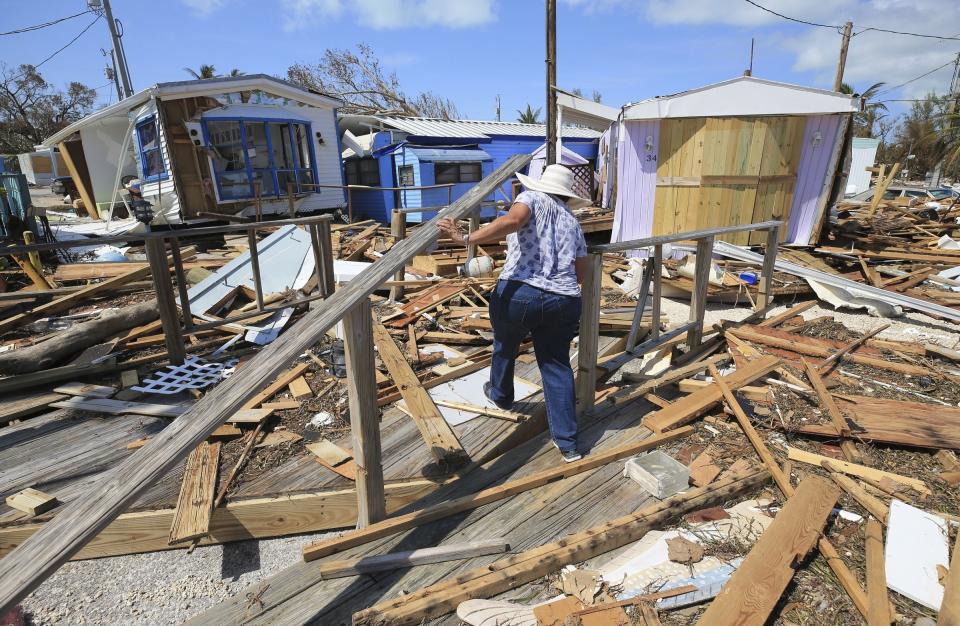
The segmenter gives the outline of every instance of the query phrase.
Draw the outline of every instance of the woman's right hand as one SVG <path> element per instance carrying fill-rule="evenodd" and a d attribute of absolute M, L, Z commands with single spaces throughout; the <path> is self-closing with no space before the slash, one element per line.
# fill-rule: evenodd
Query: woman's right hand
<path fill-rule="evenodd" d="M 443 218 L 438 221 L 437 225 L 440 232 L 450 238 L 455 242 L 459 243 L 463 243 L 463 234 L 460 228 L 453 219 L 447 218 Z"/>

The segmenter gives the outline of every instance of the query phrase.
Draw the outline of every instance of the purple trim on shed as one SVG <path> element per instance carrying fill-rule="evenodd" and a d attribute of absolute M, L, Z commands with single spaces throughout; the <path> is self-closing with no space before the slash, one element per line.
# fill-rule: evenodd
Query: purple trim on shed
<path fill-rule="evenodd" d="M 819 216 L 817 212 L 820 196 L 824 189 L 824 182 L 828 175 L 827 170 L 833 154 L 842 115 L 807 116 L 797 179 L 795 187 L 785 243 L 805 245 L 809 242 L 812 230 L 816 225 Z M 819 141 L 815 141 L 818 132 L 820 136 Z"/>
<path fill-rule="evenodd" d="M 659 120 L 624 121 L 617 151 L 618 162 L 616 205 L 611 241 L 618 242 L 650 236 L 652 232 L 656 186 L 657 160 L 659 145 Z"/>

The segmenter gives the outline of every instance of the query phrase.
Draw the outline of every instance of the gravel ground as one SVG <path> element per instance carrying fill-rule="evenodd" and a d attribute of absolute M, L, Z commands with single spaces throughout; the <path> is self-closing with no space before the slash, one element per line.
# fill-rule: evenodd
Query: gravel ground
<path fill-rule="evenodd" d="M 214 604 L 283 569 L 299 560 L 301 546 L 331 533 L 309 535 L 198 548 L 192 555 L 179 550 L 67 563 L 22 603 L 35 624 L 175 624 L 198 614 Z M 873 318 L 863 313 L 845 312 L 815 306 L 803 313 L 805 319 L 830 316 L 853 330 L 864 332 L 889 321 L 892 325 L 878 337 L 936 343 L 951 348 L 960 346 L 960 335 L 952 325 L 913 312 L 894 320 Z M 705 319 L 711 324 L 723 320 L 740 320 L 751 314 L 749 309 L 710 303 Z M 689 310 L 688 302 L 663 299 L 662 310 L 675 325 L 686 321 Z M 771 312 L 774 316 L 788 307 L 782 306 Z"/>

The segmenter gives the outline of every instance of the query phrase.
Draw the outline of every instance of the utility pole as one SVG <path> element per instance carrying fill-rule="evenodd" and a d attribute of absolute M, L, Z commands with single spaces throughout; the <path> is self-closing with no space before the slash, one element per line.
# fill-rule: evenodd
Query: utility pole
<path fill-rule="evenodd" d="M 546 142 L 546 165 L 557 164 L 556 142 L 557 132 L 557 100 L 555 88 L 556 78 L 556 0 L 547 0 L 546 13 Z"/>
<path fill-rule="evenodd" d="M 842 35 L 842 40 L 839 58 L 836 75 L 833 87 L 833 91 L 838 92 L 841 90 L 847 54 L 853 26 L 853 22 L 846 21 Z"/>
<path fill-rule="evenodd" d="M 113 50 L 116 67 L 123 93 L 122 98 L 131 97 L 134 92 L 132 86 L 128 67 L 122 42 L 122 33 L 119 28 L 120 24 L 119 20 L 115 20 L 112 13 L 109 0 L 102 0 L 102 7 L 104 12 L 104 16 L 108 24 L 113 45 Z M 88 0 L 88 6 L 95 11 L 99 8 L 101 0 Z"/>
<path fill-rule="evenodd" d="M 960 53 L 958 53 L 950 85 L 949 98 L 949 102 L 944 129 L 944 138 L 948 139 L 953 131 L 953 120 L 957 112 L 958 106 L 958 100 L 960 100 Z M 944 162 L 945 158 L 941 158 L 937 163 L 934 169 L 931 182 L 931 186 L 939 186 Z"/>
<path fill-rule="evenodd" d="M 496 121 L 501 121 L 501 96 L 497 93 L 496 100 Z"/>
<path fill-rule="evenodd" d="M 113 81 L 118 97 L 118 101 L 124 98 L 123 92 L 118 77 L 116 59 L 112 51 L 108 52 L 101 48 L 101 54 L 105 57 L 109 56 L 112 64 L 105 66 L 104 71 L 105 75 L 109 80 Z"/>

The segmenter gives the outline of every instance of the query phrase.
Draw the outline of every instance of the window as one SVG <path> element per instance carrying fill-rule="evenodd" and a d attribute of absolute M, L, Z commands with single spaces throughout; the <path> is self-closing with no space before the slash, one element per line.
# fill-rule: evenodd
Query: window
<path fill-rule="evenodd" d="M 144 181 L 157 181 L 166 178 L 166 170 L 161 149 L 156 117 L 152 116 L 136 124 L 136 131 L 140 152 L 140 158 Z"/>
<path fill-rule="evenodd" d="M 482 177 L 482 164 L 479 162 L 462 162 L 458 163 L 435 163 L 435 179 L 437 184 L 479 182 Z"/>
<path fill-rule="evenodd" d="M 284 121 L 237 119 L 210 119 L 203 122 L 209 145 L 212 149 L 211 157 L 219 195 L 222 200 L 230 200 L 255 197 L 257 190 L 262 197 L 281 197 L 287 195 L 289 185 L 294 193 L 307 193 L 313 190 L 311 186 L 315 181 L 313 161 L 313 149 L 310 143 L 311 129 L 310 124 Z"/>
<path fill-rule="evenodd" d="M 413 165 L 403 165 L 398 167 L 398 182 L 400 187 L 411 187 L 415 186 L 415 174 Z"/>
<path fill-rule="evenodd" d="M 374 157 L 364 157 L 357 159 L 352 159 L 345 162 L 345 171 L 347 184 L 351 185 L 380 186 L 379 162 Z"/>

